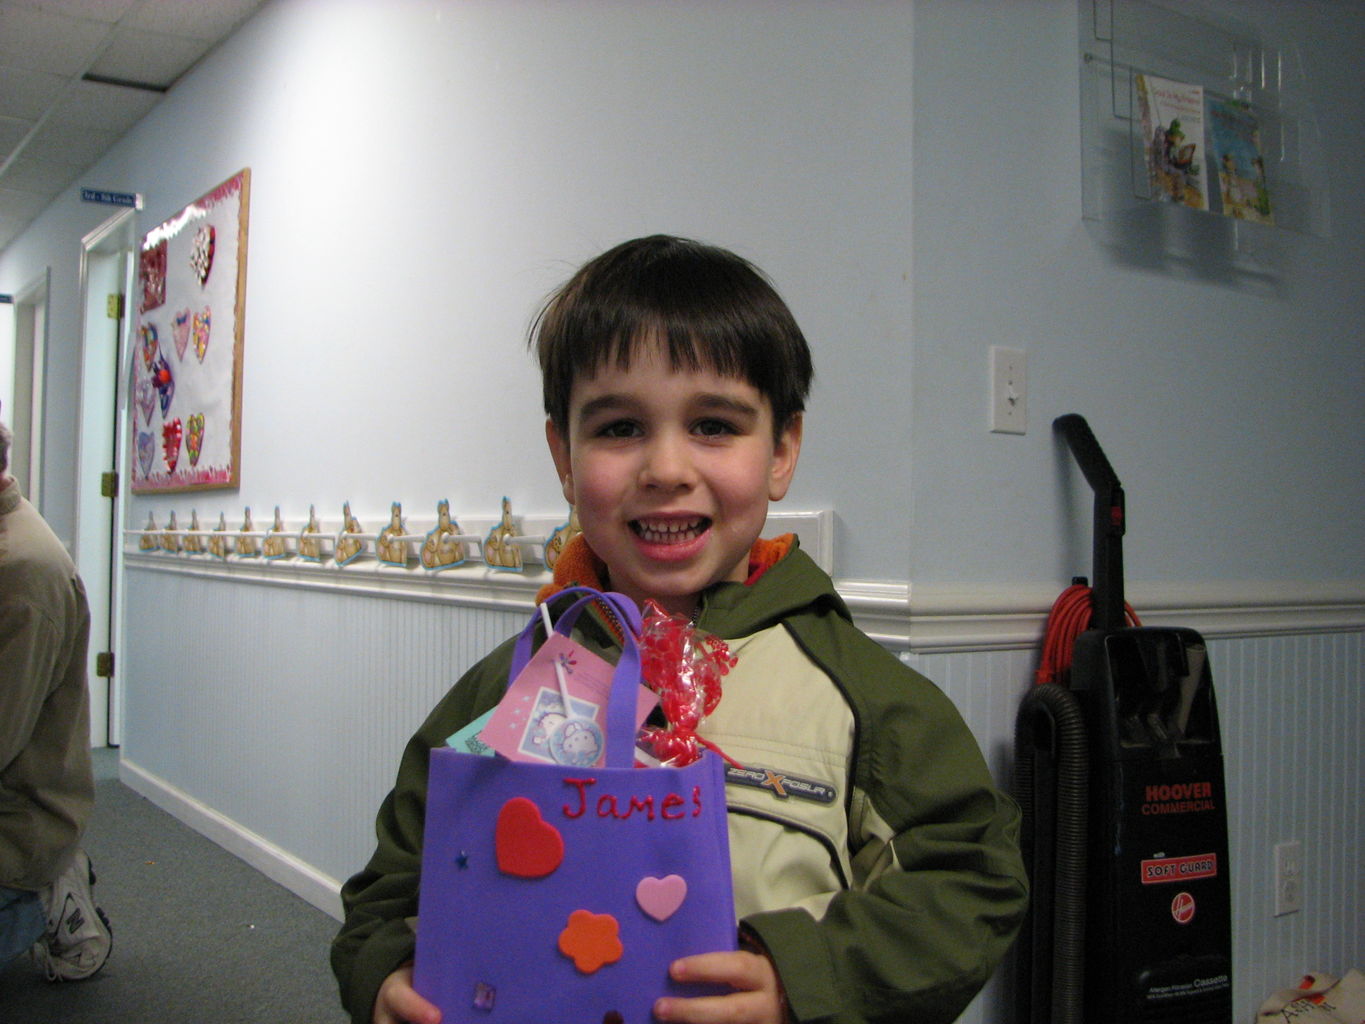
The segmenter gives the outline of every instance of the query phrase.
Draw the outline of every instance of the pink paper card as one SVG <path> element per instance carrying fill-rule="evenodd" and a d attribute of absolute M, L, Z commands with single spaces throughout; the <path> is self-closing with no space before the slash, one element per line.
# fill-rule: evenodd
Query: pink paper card
<path fill-rule="evenodd" d="M 563 635 L 551 634 L 512 683 L 477 738 L 495 751 L 512 760 L 587 767 L 601 767 L 605 752 L 606 705 L 616 667 Z M 656 694 L 637 683 L 635 727 L 637 731 L 657 700 Z M 561 696 L 556 663 L 562 668 L 569 701 L 567 714 Z"/>

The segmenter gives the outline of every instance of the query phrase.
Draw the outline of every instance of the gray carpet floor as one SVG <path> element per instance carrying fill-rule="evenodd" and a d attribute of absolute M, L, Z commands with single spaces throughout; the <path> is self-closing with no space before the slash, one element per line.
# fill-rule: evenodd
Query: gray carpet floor
<path fill-rule="evenodd" d="M 99 974 L 82 982 L 52 985 L 26 957 L 0 971 L 0 1024 L 342 1024 L 344 1020 L 326 956 L 338 923 L 142 798 L 117 780 L 117 751 L 96 751 L 96 805 L 84 845 L 97 873 L 96 900 L 110 918 L 114 938 L 111 958 Z"/>

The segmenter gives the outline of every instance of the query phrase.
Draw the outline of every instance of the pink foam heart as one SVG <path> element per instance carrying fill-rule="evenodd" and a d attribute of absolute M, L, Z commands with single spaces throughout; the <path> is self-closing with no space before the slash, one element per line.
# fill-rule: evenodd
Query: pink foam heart
<path fill-rule="evenodd" d="M 637 886 L 636 893 L 637 903 L 646 914 L 657 921 L 665 921 L 677 911 L 684 901 L 687 893 L 687 883 L 680 875 L 672 874 L 662 878 L 647 876 L 641 879 Z"/>
<path fill-rule="evenodd" d="M 499 869 L 505 873 L 524 878 L 539 878 L 551 874 L 559 867 L 564 855 L 563 839 L 558 829 L 544 821 L 536 804 L 525 797 L 514 797 L 505 803 L 498 815 L 495 831 L 495 849 Z"/>

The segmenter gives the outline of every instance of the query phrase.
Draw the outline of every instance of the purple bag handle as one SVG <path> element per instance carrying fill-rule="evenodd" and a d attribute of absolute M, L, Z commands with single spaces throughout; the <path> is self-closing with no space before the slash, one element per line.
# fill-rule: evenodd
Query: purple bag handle
<path fill-rule="evenodd" d="M 636 687 L 640 680 L 640 661 L 636 635 L 643 629 L 640 614 L 632 599 L 615 592 L 602 592 L 588 587 L 569 587 L 555 597 L 576 593 L 580 595 L 554 622 L 554 632 L 568 637 L 582 611 L 595 602 L 602 602 L 619 618 L 623 633 L 622 652 L 616 665 L 606 713 L 606 750 L 605 765 L 611 767 L 630 767 L 634 764 Z M 534 635 L 542 620 L 538 611 L 520 634 L 515 644 L 508 682 L 517 677 L 531 659 Z"/>

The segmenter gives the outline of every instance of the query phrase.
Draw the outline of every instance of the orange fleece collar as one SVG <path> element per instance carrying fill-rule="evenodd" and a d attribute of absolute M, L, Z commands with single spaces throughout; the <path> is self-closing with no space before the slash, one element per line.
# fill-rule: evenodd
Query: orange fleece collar
<path fill-rule="evenodd" d="M 574 536 L 564 548 L 555 564 L 553 581 L 540 588 L 535 599 L 538 604 L 569 586 L 584 586 L 599 590 L 607 590 L 607 567 L 591 548 L 582 533 Z M 795 543 L 795 535 L 788 533 L 770 539 L 758 538 L 751 548 L 746 585 L 752 585 L 769 569 L 789 553 Z"/>

